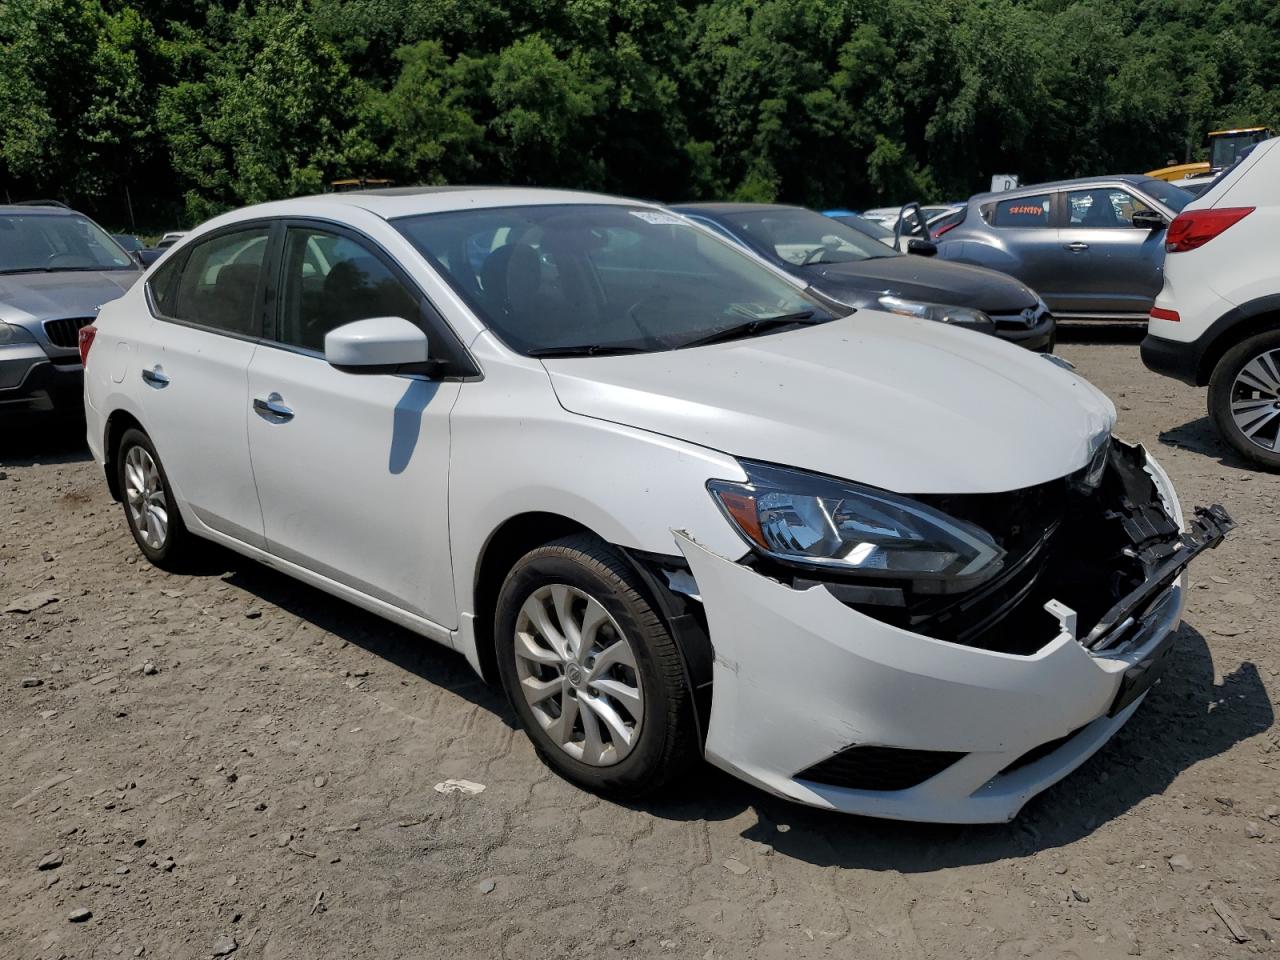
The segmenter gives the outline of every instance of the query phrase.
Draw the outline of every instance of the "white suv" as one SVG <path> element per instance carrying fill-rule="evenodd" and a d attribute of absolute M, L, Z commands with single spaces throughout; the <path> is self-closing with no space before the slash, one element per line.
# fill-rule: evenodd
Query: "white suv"
<path fill-rule="evenodd" d="M 89 443 L 143 553 L 162 568 L 179 565 L 198 537 L 218 542 L 460 651 L 482 676 L 501 681 L 536 750 L 561 774 L 589 788 L 632 795 L 662 787 L 699 755 L 779 795 L 830 809 L 931 821 L 1001 821 L 1093 754 L 1132 714 L 1167 660 L 1183 604 L 1181 570 L 1231 526 L 1219 507 L 1184 521 L 1169 479 L 1143 449 L 1111 440 L 1112 403 L 1072 372 L 1017 347 L 929 320 L 844 308 L 669 210 L 636 202 L 564 191 L 444 189 L 341 194 L 273 203 L 222 216 L 188 235 L 83 334 Z"/>
<path fill-rule="evenodd" d="M 1148 334 L 1142 345 L 1142 357 L 1147 367 L 1195 386 L 1209 385 L 1208 408 L 1214 423 L 1235 449 L 1262 465 L 1280 469 L 1280 145 L 1279 137 L 1258 144 L 1176 217 L 1167 231 L 1163 289 L 1151 310 Z"/>

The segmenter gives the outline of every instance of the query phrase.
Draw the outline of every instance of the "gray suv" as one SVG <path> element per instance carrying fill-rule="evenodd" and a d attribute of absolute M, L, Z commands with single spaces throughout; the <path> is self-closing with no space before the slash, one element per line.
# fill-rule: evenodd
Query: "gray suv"
<path fill-rule="evenodd" d="M 1163 281 L 1165 227 L 1194 197 L 1171 183 L 1140 175 L 1123 175 L 1039 184 L 1005 192 L 979 194 L 969 199 L 963 220 L 937 237 L 938 257 L 952 261 L 993 268 L 1018 278 L 1037 291 L 1058 318 L 1145 319 Z"/>
<path fill-rule="evenodd" d="M 92 220 L 53 201 L 0 205 L 0 416 L 13 410 L 44 411 L 56 409 L 73 411 L 81 409 L 83 372 L 78 346 L 79 329 L 93 321 L 100 305 L 121 296 L 142 274 L 139 263 Z"/>

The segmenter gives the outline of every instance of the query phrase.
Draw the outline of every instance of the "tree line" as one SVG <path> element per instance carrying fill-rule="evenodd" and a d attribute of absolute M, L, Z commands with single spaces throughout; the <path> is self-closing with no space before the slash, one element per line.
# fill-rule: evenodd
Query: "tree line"
<path fill-rule="evenodd" d="M 1143 169 L 1205 156 L 1204 135 L 1216 126 L 1259 122 L 1280 128 L 1280 5 L 1273 0 L 151 0 L 0 0 L 0 173 L 7 196 L 61 198 L 116 228 L 188 225 L 233 206 L 324 190 L 338 177 L 386 178 L 400 184 L 501 183 L 571 186 L 657 199 L 785 200 L 819 207 L 962 197 L 986 187 L 993 173 L 1019 173 L 1024 181 Z"/>

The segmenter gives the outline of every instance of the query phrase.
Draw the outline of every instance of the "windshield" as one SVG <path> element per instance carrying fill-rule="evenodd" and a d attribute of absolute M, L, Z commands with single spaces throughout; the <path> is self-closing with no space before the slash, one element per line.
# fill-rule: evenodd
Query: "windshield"
<path fill-rule="evenodd" d="M 846 215 L 832 218 L 838 222 L 870 237 L 879 240 L 892 240 L 894 236 L 892 229 L 887 228 L 878 222 L 869 220 L 857 215 Z"/>
<path fill-rule="evenodd" d="M 1193 194 L 1169 182 L 1156 179 L 1144 180 L 1140 185 L 1142 190 L 1175 213 L 1181 212 L 1183 208 L 1195 198 Z"/>
<path fill-rule="evenodd" d="M 856 262 L 900 255 L 885 245 L 837 220 L 803 208 L 777 207 L 764 207 L 735 213 L 722 214 L 720 218 L 729 223 L 736 234 L 765 254 L 777 257 L 791 265 L 802 266 Z"/>
<path fill-rule="evenodd" d="M 392 224 L 435 266 L 473 310 L 509 347 L 526 354 L 561 352 L 649 352 L 689 346 L 716 333 L 742 327 L 744 336 L 780 329 L 777 317 L 809 322 L 832 318 L 831 310 L 728 243 L 668 212 L 617 205 L 578 204 L 491 208 L 428 214 L 395 219 Z"/>
<path fill-rule="evenodd" d="M 1212 138 L 1211 145 L 1210 166 L 1214 172 L 1230 166 L 1251 146 L 1265 139 L 1265 131 L 1249 131 L 1244 133 L 1229 135 L 1222 135 Z"/>
<path fill-rule="evenodd" d="M 17 273 L 21 272 L 136 269 L 134 261 L 111 237 L 88 219 L 78 215 L 46 214 L 2 214 L 0 218 L 0 273 Z"/>

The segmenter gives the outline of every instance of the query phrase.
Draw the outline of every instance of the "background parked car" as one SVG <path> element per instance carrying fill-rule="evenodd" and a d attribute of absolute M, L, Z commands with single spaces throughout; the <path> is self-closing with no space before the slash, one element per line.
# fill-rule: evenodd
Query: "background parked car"
<path fill-rule="evenodd" d="M 1013 191 L 979 194 L 970 198 L 962 221 L 951 228 L 938 241 L 939 257 L 951 261 L 989 267 L 1012 275 L 1036 289 L 1059 318 L 1144 319 L 1162 283 L 1165 227 L 1193 197 L 1170 183 L 1140 175 L 1071 180 L 1021 187 Z"/>
<path fill-rule="evenodd" d="M 800 278 L 828 296 L 848 304 L 940 320 L 995 335 L 1035 350 L 1052 350 L 1057 326 L 1050 311 L 1032 289 L 994 271 L 941 262 L 918 256 L 906 256 L 838 220 L 804 208 L 780 205 L 695 203 L 672 208 L 731 239 Z"/>
<path fill-rule="evenodd" d="M 82 368 L 78 345 L 78 331 L 93 320 L 100 305 L 122 296 L 141 274 L 138 264 L 112 237 L 90 219 L 57 203 L 0 205 L 0 410 L 81 409 Z"/>
<path fill-rule="evenodd" d="M 157 244 L 155 249 L 163 250 L 173 245 L 186 235 L 186 231 L 172 231 L 165 233 Z"/>
<path fill-rule="evenodd" d="M 144 241 L 136 235 L 130 234 L 112 234 L 112 238 L 124 249 L 132 255 L 139 265 L 145 267 L 156 261 L 163 251 L 158 248 L 147 247 Z"/>
<path fill-rule="evenodd" d="M 1235 449 L 1259 464 L 1280 469 L 1280 275 L 1276 261 L 1276 237 L 1280 235 L 1280 140 L 1272 139 L 1259 145 L 1235 167 L 1227 171 L 1206 194 L 1187 206 L 1169 226 L 1163 288 L 1151 310 L 1148 334 L 1142 345 L 1143 362 L 1150 368 L 1193 385 L 1209 386 L 1208 408 L 1215 425 Z"/>

